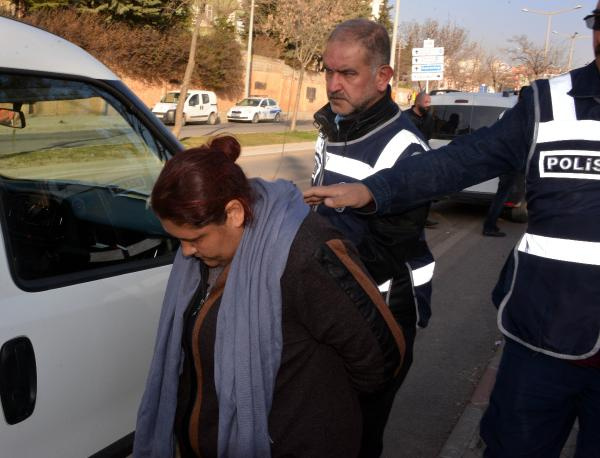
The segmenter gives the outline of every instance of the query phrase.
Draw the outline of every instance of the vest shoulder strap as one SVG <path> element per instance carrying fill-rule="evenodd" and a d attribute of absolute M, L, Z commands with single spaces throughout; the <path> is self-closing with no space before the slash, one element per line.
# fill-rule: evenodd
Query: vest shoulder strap
<path fill-rule="evenodd" d="M 568 94 L 572 87 L 571 73 L 566 73 L 549 80 L 551 98 L 553 117 L 554 121 L 568 121 L 576 119 L 575 103 L 574 98 L 569 95 Z"/>

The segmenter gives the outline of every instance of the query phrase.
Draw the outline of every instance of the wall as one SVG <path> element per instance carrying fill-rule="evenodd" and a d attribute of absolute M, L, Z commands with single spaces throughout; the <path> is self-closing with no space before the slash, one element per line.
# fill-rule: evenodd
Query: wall
<path fill-rule="evenodd" d="M 299 71 L 292 68 L 279 60 L 261 56 L 253 56 L 252 71 L 250 82 L 250 94 L 265 96 L 275 99 L 279 104 L 286 115 L 290 112 L 294 103 L 298 84 Z M 324 77 L 324 73 L 310 72 L 306 71 L 304 75 L 298 113 L 298 119 L 312 119 L 312 115 L 327 102 Z M 150 108 L 169 90 L 176 90 L 180 88 L 176 85 L 152 85 L 129 78 L 122 79 L 136 95 Z M 220 114 L 223 120 L 227 110 L 243 97 L 238 98 L 230 99 L 220 97 L 218 101 Z M 307 88 L 312 88 L 311 92 L 312 100 L 307 97 Z"/>

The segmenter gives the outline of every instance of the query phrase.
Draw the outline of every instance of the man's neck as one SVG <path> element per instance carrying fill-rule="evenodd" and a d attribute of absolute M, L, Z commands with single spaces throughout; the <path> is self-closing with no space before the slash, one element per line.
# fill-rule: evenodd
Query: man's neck
<path fill-rule="evenodd" d="M 415 106 L 412 107 L 413 111 L 417 116 L 421 117 L 425 114 L 424 113 L 419 107 L 415 105 Z"/>

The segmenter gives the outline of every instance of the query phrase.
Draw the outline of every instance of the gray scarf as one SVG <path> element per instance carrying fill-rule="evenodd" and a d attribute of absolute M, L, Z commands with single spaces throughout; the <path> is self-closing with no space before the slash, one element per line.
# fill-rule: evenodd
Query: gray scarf
<path fill-rule="evenodd" d="M 286 265 L 290 247 L 300 225 L 309 212 L 300 192 L 292 183 L 285 181 L 267 182 L 260 179 L 252 179 L 251 184 L 256 196 L 253 224 L 245 228 L 243 236 L 232 262 L 218 314 L 215 347 L 215 385 L 219 402 L 218 457 L 270 457 L 270 439 L 268 433 L 268 420 L 282 348 L 280 281 Z M 167 287 L 160 320 L 154 355 L 138 415 L 133 457 L 163 458 L 173 456 L 174 447 L 173 432 L 179 377 L 182 359 L 181 341 L 183 325 L 183 313 L 189 304 L 200 280 L 198 261 L 193 258 L 184 258 L 178 250 Z"/>

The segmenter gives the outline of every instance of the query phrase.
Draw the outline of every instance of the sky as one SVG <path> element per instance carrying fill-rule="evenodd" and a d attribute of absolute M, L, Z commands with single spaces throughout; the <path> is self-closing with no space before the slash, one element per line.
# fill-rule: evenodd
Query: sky
<path fill-rule="evenodd" d="M 434 19 L 443 24 L 449 21 L 468 30 L 470 40 L 479 43 L 485 50 L 501 53 L 500 49 L 511 47 L 507 40 L 513 36 L 525 34 L 529 40 L 540 46 L 544 46 L 548 19 L 547 15 L 522 12 L 522 8 L 547 12 L 559 11 L 581 5 L 580 9 L 551 16 L 550 45 L 565 47 L 564 55 L 567 60 L 570 43 L 568 36 L 576 32 L 587 37 L 576 39 L 574 44 L 573 61 L 573 68 L 587 64 L 593 59 L 592 40 L 591 35 L 593 31 L 586 28 L 583 18 L 595 8 L 597 0 L 424 0 L 400 0 L 400 22 L 416 20 L 421 21 L 428 18 Z M 397 0 L 388 0 L 388 4 L 392 7 L 390 14 L 393 21 L 394 15 L 394 6 Z M 434 46 L 444 46 L 436 42 Z M 559 34 L 552 33 L 555 29 Z"/>

